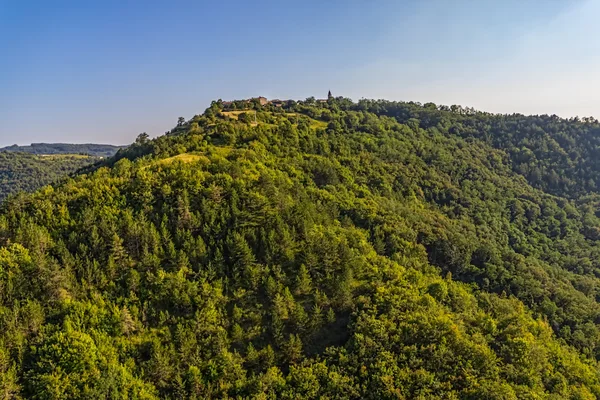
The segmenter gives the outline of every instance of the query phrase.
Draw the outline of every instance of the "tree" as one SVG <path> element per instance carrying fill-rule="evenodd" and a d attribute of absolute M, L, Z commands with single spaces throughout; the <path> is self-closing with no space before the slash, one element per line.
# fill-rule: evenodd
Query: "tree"
<path fill-rule="evenodd" d="M 91 391 L 94 386 L 98 384 L 101 377 L 100 362 L 97 347 L 89 335 L 75 331 L 57 332 L 38 347 L 31 348 L 31 356 L 37 360 L 28 373 L 27 388 L 28 394 L 41 398 L 82 398 Z"/>
<path fill-rule="evenodd" d="M 138 135 L 135 141 L 135 144 L 141 146 L 147 145 L 149 142 L 149 135 L 145 132 L 143 132 Z"/>
<path fill-rule="evenodd" d="M 296 279 L 296 293 L 300 295 L 305 294 L 310 294 L 312 285 L 312 280 L 305 265 L 301 263 Z"/>
<path fill-rule="evenodd" d="M 290 334 L 289 339 L 286 345 L 286 355 L 288 362 L 293 364 L 297 362 L 301 359 L 302 355 L 302 342 L 298 335 Z"/>

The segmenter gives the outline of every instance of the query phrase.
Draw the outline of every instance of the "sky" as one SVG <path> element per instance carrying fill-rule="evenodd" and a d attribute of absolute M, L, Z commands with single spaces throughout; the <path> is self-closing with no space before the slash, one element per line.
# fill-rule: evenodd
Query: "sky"
<path fill-rule="evenodd" d="M 459 104 L 490 112 L 600 117 L 600 24 L 595 23 L 600 13 L 600 0 L 392 0 L 218 1 L 50 0 L 0 0 L 0 146 L 38 142 L 57 142 L 129 144 L 143 131 L 155 137 L 172 128 L 180 115 L 188 119 L 203 112 L 215 99 L 229 100 L 261 96 L 284 99 L 322 98 L 331 90 L 334 96 L 428 102 L 450 105 Z"/>

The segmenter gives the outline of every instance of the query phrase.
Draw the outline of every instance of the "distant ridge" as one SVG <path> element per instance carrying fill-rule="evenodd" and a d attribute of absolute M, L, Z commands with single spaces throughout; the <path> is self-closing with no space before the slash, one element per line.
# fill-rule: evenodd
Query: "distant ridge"
<path fill-rule="evenodd" d="M 120 149 L 128 146 L 119 146 L 103 144 L 79 144 L 57 143 L 32 143 L 31 145 L 25 146 L 14 145 L 0 148 L 0 152 L 4 151 L 11 152 L 22 152 L 34 154 L 56 155 L 57 154 L 85 154 L 98 157 L 111 157 Z"/>

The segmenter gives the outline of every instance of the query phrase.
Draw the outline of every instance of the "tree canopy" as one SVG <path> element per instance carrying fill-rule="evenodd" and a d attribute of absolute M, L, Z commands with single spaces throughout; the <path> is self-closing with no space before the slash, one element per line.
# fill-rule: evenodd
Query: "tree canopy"
<path fill-rule="evenodd" d="M 1 205 L 0 215 L 0 393 L 12 398 L 99 398 L 416 399 L 600 399 L 600 303 L 600 221 L 597 214 L 595 147 L 597 121 L 485 114 L 456 106 L 331 98 L 325 101 L 282 102 L 282 106 L 215 102 L 202 114 L 181 122 L 164 136 L 151 140 L 145 135 L 115 156 L 35 193 L 14 195 Z M 252 109 L 253 118 L 244 117 L 244 106 Z"/>

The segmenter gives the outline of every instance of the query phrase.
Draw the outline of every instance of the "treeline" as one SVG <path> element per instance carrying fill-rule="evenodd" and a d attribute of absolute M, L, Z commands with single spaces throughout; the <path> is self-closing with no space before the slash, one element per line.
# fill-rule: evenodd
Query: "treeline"
<path fill-rule="evenodd" d="M 19 194 L 2 205 L 0 221 L 0 392 L 16 398 L 154 398 L 411 399 L 415 398 L 470 399 L 591 399 L 600 397 L 600 334 L 598 218 L 592 190 L 581 194 L 562 188 L 563 198 L 533 186 L 518 172 L 511 150 L 461 130 L 483 115 L 472 111 L 441 110 L 434 105 L 339 99 L 287 103 L 282 107 L 255 105 L 256 118 L 237 120 L 224 113 L 220 102 L 154 141 L 143 135 L 130 147 L 84 173 L 32 194 Z M 558 121 L 576 127 L 594 122 Z M 549 155 L 534 159 L 540 169 Z M 430 115 L 448 119 L 433 124 Z"/>
<path fill-rule="evenodd" d="M 119 149 L 126 147 L 127 146 L 119 146 L 99 144 L 79 144 L 57 143 L 33 143 L 30 145 L 23 146 L 15 145 L 0 148 L 0 152 L 7 152 L 5 151 L 36 154 L 41 155 L 76 154 L 83 154 L 98 157 L 110 157 L 116 154 Z"/>

